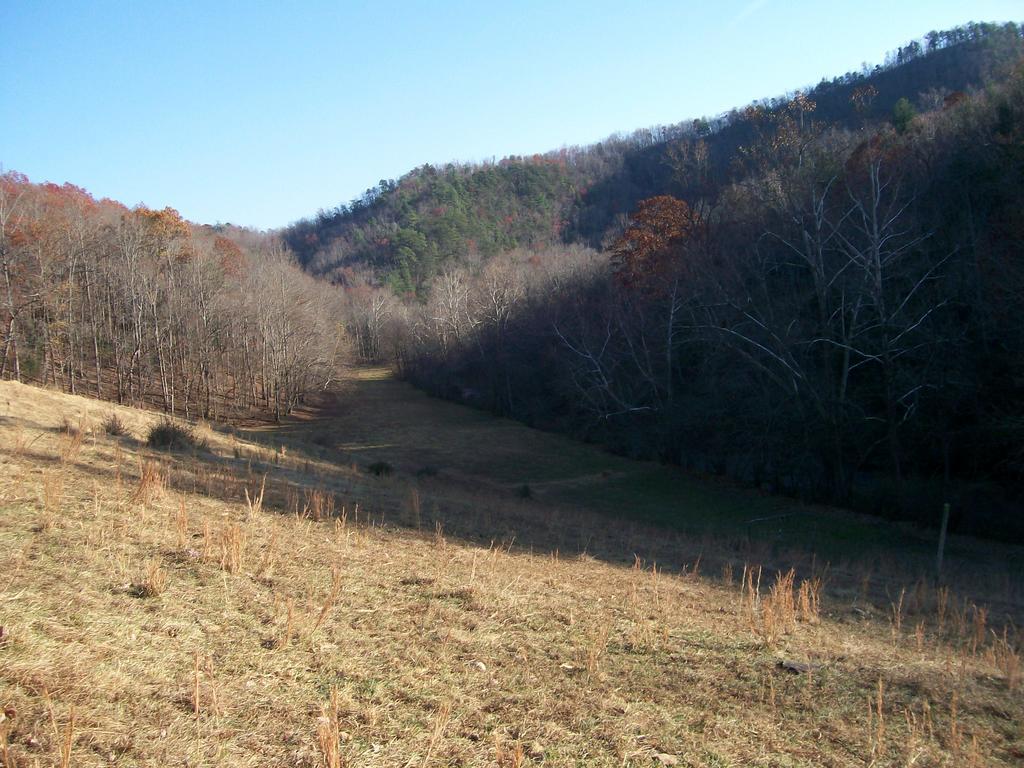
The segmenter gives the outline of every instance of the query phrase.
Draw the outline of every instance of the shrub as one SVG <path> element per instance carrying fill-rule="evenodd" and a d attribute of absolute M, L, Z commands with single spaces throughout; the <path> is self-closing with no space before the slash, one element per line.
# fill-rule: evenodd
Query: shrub
<path fill-rule="evenodd" d="M 147 438 L 147 442 L 150 447 L 164 449 L 184 449 L 195 445 L 196 441 L 193 431 L 188 427 L 177 423 L 165 417 L 162 421 L 150 428 Z"/>
<path fill-rule="evenodd" d="M 378 477 L 382 477 L 390 475 L 393 471 L 393 468 L 391 464 L 385 461 L 377 461 L 367 466 L 367 471 Z"/>
<path fill-rule="evenodd" d="M 103 428 L 106 434 L 116 437 L 130 436 L 130 432 L 126 424 L 120 419 L 116 413 L 111 413 L 106 417 L 102 423 Z"/>

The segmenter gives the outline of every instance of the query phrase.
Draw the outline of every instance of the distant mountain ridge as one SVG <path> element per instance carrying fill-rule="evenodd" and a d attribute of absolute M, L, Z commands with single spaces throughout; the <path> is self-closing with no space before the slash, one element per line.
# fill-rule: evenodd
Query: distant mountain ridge
<path fill-rule="evenodd" d="M 884 64 L 823 81 L 804 92 L 763 100 L 722 115 L 636 131 L 628 136 L 615 136 L 590 146 L 562 148 L 542 155 L 506 158 L 496 163 L 424 165 L 395 180 L 384 180 L 357 199 L 288 226 L 281 234 L 306 270 L 345 283 L 366 272 L 398 293 L 417 293 L 446 262 L 489 257 L 518 247 L 535 248 L 566 243 L 600 245 L 619 232 L 626 217 L 642 199 L 666 193 L 691 201 L 712 200 L 743 169 L 744 151 L 765 127 L 787 118 L 818 121 L 832 128 L 854 130 L 892 119 L 894 107 L 904 98 L 911 108 L 926 110 L 942 106 L 944 100 L 983 85 L 1020 58 L 1024 50 L 1020 24 L 971 23 L 948 31 L 934 32 L 893 52 Z"/>

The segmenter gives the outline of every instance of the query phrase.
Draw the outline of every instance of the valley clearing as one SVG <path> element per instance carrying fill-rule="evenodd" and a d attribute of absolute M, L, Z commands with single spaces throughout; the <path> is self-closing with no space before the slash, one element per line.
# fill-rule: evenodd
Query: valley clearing
<path fill-rule="evenodd" d="M 1024 705 L 1020 666 L 1021 548 L 954 538 L 947 554 L 950 590 L 922 578 L 934 555 L 931 535 L 846 513 L 800 505 L 627 459 L 421 394 L 376 368 L 353 371 L 338 392 L 282 425 L 232 429 L 198 425 L 191 446 L 156 451 L 144 439 L 161 415 L 10 382 L 0 383 L 0 763 L 15 766 L 760 766 L 1011 766 L 1024 761 Z"/>

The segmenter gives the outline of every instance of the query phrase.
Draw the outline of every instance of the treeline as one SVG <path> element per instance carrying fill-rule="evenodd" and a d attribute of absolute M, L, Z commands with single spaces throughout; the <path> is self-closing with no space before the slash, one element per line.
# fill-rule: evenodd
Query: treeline
<path fill-rule="evenodd" d="M 962 531 L 1015 538 L 1024 536 L 1024 140 L 1024 64 L 979 92 L 942 98 L 933 110 L 851 128 L 813 120 L 816 105 L 805 95 L 762 114 L 752 141 L 736 151 L 731 177 L 705 196 L 659 195 L 641 202 L 605 255 L 579 249 L 509 254 L 477 264 L 449 265 L 430 285 L 429 300 L 403 305 L 364 286 L 362 296 L 378 298 L 377 343 L 367 354 L 391 350 L 410 379 L 434 393 L 473 402 L 538 426 L 561 429 L 635 456 L 655 457 L 694 469 L 731 476 L 762 488 L 932 523 L 947 501 L 953 504 L 955 526 Z M 349 318 L 366 317 L 366 303 L 350 296 Z"/>
<path fill-rule="evenodd" d="M 948 31 L 930 32 L 924 39 L 907 44 L 891 54 L 885 63 L 821 81 L 818 85 L 778 97 L 761 100 L 719 116 L 657 129 L 652 136 L 645 131 L 637 132 L 622 149 L 619 162 L 595 177 L 580 197 L 571 216 L 571 239 L 597 247 L 608 244 L 621 230 L 626 216 L 644 199 L 663 193 L 687 199 L 714 197 L 745 174 L 745 166 L 737 161 L 745 149 L 758 142 L 764 126 L 788 112 L 794 99 L 811 108 L 803 113 L 803 119 L 855 131 L 895 119 L 902 110 L 927 111 L 940 107 L 946 98 L 975 89 L 1004 75 L 1024 53 L 1024 28 L 1014 23 L 1004 25 L 971 23 Z M 607 150 L 600 144 L 592 150 Z"/>
<path fill-rule="evenodd" d="M 803 119 L 854 130 L 892 118 L 895 106 L 904 98 L 912 109 L 927 111 L 941 105 L 949 95 L 979 87 L 1022 55 L 1021 28 L 1015 25 L 973 24 L 930 34 L 893 52 L 885 63 L 824 81 L 804 92 L 760 101 L 721 115 L 635 131 L 584 147 L 567 147 L 541 155 L 508 158 L 480 165 L 422 166 L 396 181 L 384 180 L 356 200 L 290 226 L 282 235 L 308 271 L 348 284 L 361 280 L 352 273 L 368 270 L 395 293 L 425 295 L 432 278 L 448 266 L 518 248 L 542 248 L 574 242 L 599 248 L 613 241 L 640 200 L 664 193 L 687 199 L 714 197 L 744 174 L 736 159 L 742 149 L 756 143 L 765 123 L 786 112 L 795 95 L 814 106 Z"/>
<path fill-rule="evenodd" d="M 97 201 L 84 190 L 70 185 L 34 184 L 17 172 L 0 175 L 0 377 L 29 380 L 130 404 L 148 403 L 187 417 L 223 418 L 258 411 L 281 418 L 310 390 L 324 386 L 335 373 L 341 337 L 336 326 L 338 292 L 302 272 L 277 238 L 240 230 L 192 226 L 171 209 L 128 208 L 108 200 Z"/>

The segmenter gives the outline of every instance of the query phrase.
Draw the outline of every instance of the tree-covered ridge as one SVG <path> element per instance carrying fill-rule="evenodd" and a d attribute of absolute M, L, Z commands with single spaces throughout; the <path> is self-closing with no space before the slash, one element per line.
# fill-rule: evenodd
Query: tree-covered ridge
<path fill-rule="evenodd" d="M 1019 58 L 1023 49 L 1019 25 L 970 24 L 947 31 L 933 32 L 892 52 L 885 63 L 820 82 L 811 88 L 753 104 L 722 115 L 639 130 L 627 136 L 617 135 L 588 147 L 567 147 L 542 155 L 506 158 L 497 163 L 421 166 L 396 181 L 383 180 L 358 199 L 292 225 L 283 232 L 287 243 L 310 272 L 350 282 L 352 270 L 367 269 L 398 293 L 419 292 L 444 264 L 478 256 L 486 258 L 518 247 L 537 248 L 564 243 L 583 243 L 598 247 L 613 240 L 639 201 L 663 193 L 689 200 L 713 199 L 722 187 L 746 174 L 751 146 L 763 146 L 764 135 L 790 132 L 794 119 L 856 130 L 892 120 L 907 120 L 914 112 L 932 109 L 960 93 L 980 86 Z"/>
<path fill-rule="evenodd" d="M 416 292 L 446 260 L 461 260 L 477 255 L 488 257 L 518 247 L 533 247 L 562 239 L 566 223 L 564 215 L 577 194 L 563 164 L 551 158 L 536 157 L 527 159 L 510 158 L 498 164 L 475 167 L 449 165 L 441 170 L 427 164 L 396 182 L 384 181 L 356 202 L 320 213 L 315 221 L 301 222 L 288 230 L 285 237 L 309 269 L 319 274 L 354 265 L 364 265 L 376 269 L 396 293 Z"/>

